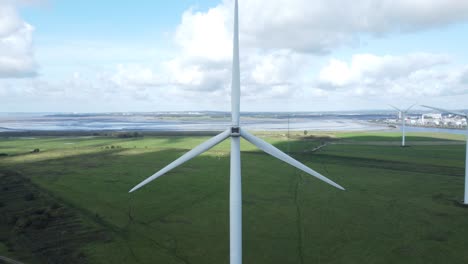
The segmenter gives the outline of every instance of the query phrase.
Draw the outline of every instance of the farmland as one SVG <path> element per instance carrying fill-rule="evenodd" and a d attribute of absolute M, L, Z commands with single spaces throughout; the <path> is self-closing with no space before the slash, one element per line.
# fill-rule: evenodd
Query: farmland
<path fill-rule="evenodd" d="M 128 194 L 130 188 L 209 137 L 201 135 L 150 135 L 142 137 L 128 138 L 109 136 L 66 136 L 0 137 L 0 164 L 0 183 L 3 189 L 0 195 L 0 213 L 9 217 L 1 221 L 0 254 L 30 263 L 60 263 L 68 257 L 71 263 L 228 263 L 229 255 L 229 142 L 225 142 L 153 182 L 135 193 Z M 323 133 L 305 136 L 295 131 L 288 139 L 285 134 L 261 132 L 260 136 L 297 159 L 345 187 L 346 191 L 337 190 L 261 152 L 242 140 L 243 214 L 244 263 L 468 263 L 468 253 L 464 248 L 468 234 L 468 209 L 457 204 L 463 193 L 465 145 L 463 136 L 439 134 L 408 133 L 407 141 L 410 147 L 401 148 L 399 134 L 383 132 Z M 328 144 L 316 152 L 311 150 L 324 143 Z"/>

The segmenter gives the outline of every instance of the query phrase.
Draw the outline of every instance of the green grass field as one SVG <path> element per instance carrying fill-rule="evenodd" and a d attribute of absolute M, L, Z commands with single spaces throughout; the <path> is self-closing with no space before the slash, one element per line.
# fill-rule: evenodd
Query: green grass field
<path fill-rule="evenodd" d="M 345 187 L 346 191 L 337 190 L 259 151 L 246 142 L 242 142 L 243 214 L 243 241 L 244 263 L 468 263 L 468 252 L 465 248 L 468 240 L 468 209 L 457 205 L 463 194 L 465 144 L 463 136 L 434 134 L 410 133 L 407 138 L 408 148 L 399 147 L 400 138 L 398 133 L 354 133 L 322 133 L 315 135 L 292 134 L 289 140 L 281 133 L 259 133 L 260 136 L 284 151 L 288 151 L 297 159 Z M 0 159 L 0 169 L 17 172 L 80 216 L 83 225 L 106 233 L 106 239 L 97 239 L 78 245 L 85 263 L 184 263 L 188 264 L 229 263 L 229 207 L 229 142 L 225 142 L 151 183 L 135 193 L 129 194 L 129 189 L 188 150 L 210 137 L 200 136 L 152 136 L 126 139 L 107 137 L 68 137 L 0 138 L 0 152 L 9 155 Z M 22 255 L 8 249 L 8 241 L 0 241 L 0 253 L 16 257 Z M 309 151 L 324 142 L 330 144 L 316 152 Z M 39 153 L 30 153 L 35 148 L 41 149 Z M 2 203 L 16 203 L 11 200 Z"/>

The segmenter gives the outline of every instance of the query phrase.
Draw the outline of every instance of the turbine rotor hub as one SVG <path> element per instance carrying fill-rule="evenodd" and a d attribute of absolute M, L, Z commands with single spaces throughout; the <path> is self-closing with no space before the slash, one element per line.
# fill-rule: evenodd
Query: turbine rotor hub
<path fill-rule="evenodd" d="M 236 127 L 235 126 L 231 127 L 231 136 L 234 137 L 239 137 L 240 135 L 240 127 Z"/>

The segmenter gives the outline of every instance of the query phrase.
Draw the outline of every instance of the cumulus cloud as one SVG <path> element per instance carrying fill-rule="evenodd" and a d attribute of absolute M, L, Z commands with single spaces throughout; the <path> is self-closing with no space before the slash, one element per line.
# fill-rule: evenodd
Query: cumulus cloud
<path fill-rule="evenodd" d="M 452 0 L 379 0 L 357 0 L 347 4 L 340 0 L 320 0 L 316 1 L 298 0 L 250 0 L 240 2 L 241 79 L 243 100 L 258 100 L 290 97 L 305 98 L 311 94 L 324 97 L 330 94 L 346 96 L 352 95 L 377 96 L 384 94 L 398 96 L 462 94 L 467 92 L 465 88 L 468 81 L 468 68 L 454 65 L 452 58 L 442 54 L 419 53 L 381 56 L 373 54 L 357 54 L 349 60 L 333 59 L 318 72 L 314 70 L 319 56 L 329 53 L 337 48 L 355 43 L 362 35 L 379 37 L 395 34 L 402 34 L 445 26 L 468 20 L 468 1 Z M 52 83 L 34 83 L 51 94 L 74 94 L 69 89 L 91 96 L 97 93 L 103 96 L 119 94 L 140 100 L 158 98 L 168 102 L 173 98 L 189 98 L 194 106 L 205 100 L 212 100 L 215 107 L 228 103 L 231 78 L 232 32 L 232 0 L 225 0 L 218 5 L 205 11 L 198 11 L 192 8 L 184 12 L 174 34 L 174 57 L 164 57 L 158 65 L 130 64 L 119 64 L 112 70 L 99 74 L 95 78 L 77 76 L 67 81 Z M 19 59 L 18 70 L 16 76 L 27 76 L 35 73 L 35 68 L 31 50 L 31 36 L 33 29 L 17 15 L 13 5 L 0 0 L 0 6 L 9 6 L 9 20 L 0 15 L 0 40 L 13 36 L 17 36 L 17 55 L 5 57 Z M 13 45 L 8 45 L 9 52 L 0 52 L 0 76 L 5 73 L 1 59 L 7 54 L 12 54 Z M 111 57 L 115 55 L 130 52 L 115 52 Z M 10 72 L 8 76 L 15 76 Z"/>
<path fill-rule="evenodd" d="M 36 75 L 36 70 L 37 66 L 34 60 L 32 46 L 32 35 L 34 28 L 20 18 L 12 1 L 4 0 L 0 0 L 0 78 L 6 78 L 29 77 Z"/>
<path fill-rule="evenodd" d="M 367 0 L 357 0 L 347 6 L 343 6 L 343 1 L 331 0 L 308 1 L 304 0 L 281 0 L 275 1 L 251 0 L 240 2 L 241 76 L 244 90 L 242 95 L 250 98 L 282 96 L 293 93 L 305 85 L 306 71 L 314 56 L 327 53 L 338 47 L 354 43 L 361 35 L 380 36 L 397 33 L 418 31 L 468 20 L 468 2 L 455 0 L 396 1 L 384 0 L 379 1 Z M 232 46 L 232 0 L 224 0 L 221 4 L 204 12 L 189 9 L 183 14 L 181 22 L 176 31 L 174 40 L 179 52 L 176 57 L 165 63 L 165 75 L 171 76 L 169 82 L 177 89 L 196 90 L 208 92 L 219 91 L 228 92 L 230 77 Z M 446 62 L 447 58 L 441 55 L 433 56 L 426 54 L 411 54 L 407 58 L 391 57 L 377 58 L 373 56 L 362 55 L 353 62 L 363 64 L 350 67 L 341 61 L 333 61 L 321 74 L 319 91 L 326 85 L 330 88 L 346 85 L 354 78 L 360 79 L 352 70 L 357 68 L 369 77 L 385 72 L 388 79 L 399 78 L 401 74 Z"/>
<path fill-rule="evenodd" d="M 208 10 L 206 13 L 202 12 L 196 12 L 192 9 L 185 11 L 182 16 L 182 20 L 175 33 L 175 42 L 181 49 L 183 56 L 189 56 L 193 59 L 205 59 L 217 61 L 221 61 L 230 59 L 232 36 L 232 32 L 226 29 L 232 15 L 232 8 L 228 9 L 223 7 L 216 7 Z"/>
<path fill-rule="evenodd" d="M 316 87 L 323 90 L 328 91 L 332 90 L 353 95 L 402 96 L 406 97 L 462 94 L 468 92 L 468 88 L 465 83 L 468 76 L 468 66 L 455 66 L 451 64 L 451 59 L 446 55 L 422 53 L 417 53 L 398 56 L 384 55 L 386 56 L 379 56 L 371 54 L 358 54 L 353 56 L 349 62 L 332 58 L 327 65 L 322 68 L 317 79 Z"/>
<path fill-rule="evenodd" d="M 249 0 L 240 3 L 240 20 L 241 40 L 246 46 L 265 49 L 289 49 L 300 52 L 306 52 L 318 54 L 328 52 L 341 45 L 352 43 L 358 38 L 360 34 L 383 35 L 399 32 L 410 32 L 437 27 L 468 20 L 468 2 L 456 0 L 417 0 L 413 1 L 401 0 L 357 0 L 350 3 L 345 3 L 341 0 L 320 0 L 316 1 L 300 0 L 279 0 L 275 1 L 259 0 Z M 177 43 L 182 46 L 184 50 L 194 56 L 220 59 L 229 57 L 232 30 L 232 0 L 224 0 L 221 4 L 204 12 L 196 12 L 191 9 L 184 13 L 182 21 L 177 30 L 176 37 Z"/>
<path fill-rule="evenodd" d="M 281 50 L 263 55 L 256 55 L 245 60 L 243 64 L 250 70 L 242 75 L 243 102 L 281 99 L 282 100 L 294 98 L 296 103 L 304 103 L 308 100 L 331 96 L 339 98 L 418 98 L 422 96 L 450 96 L 468 93 L 468 65 L 462 66 L 454 64 L 452 58 L 444 54 L 416 53 L 401 55 L 389 55 L 359 54 L 352 56 L 349 61 L 332 58 L 319 72 L 309 70 L 310 58 L 290 51 Z M 104 73 L 98 73 L 92 79 L 77 72 L 59 82 L 52 82 L 41 80 L 25 80 L 23 92 L 31 96 L 38 95 L 54 98 L 84 99 L 92 97 L 112 99 L 124 97 L 139 101 L 157 100 L 174 104 L 185 102 L 204 110 L 222 104 L 229 105 L 230 83 L 230 70 L 221 67 L 221 73 L 217 66 L 213 66 L 189 69 L 171 61 L 159 70 L 139 65 L 117 65 L 114 70 Z M 15 91 L 9 85 L 0 90 L 2 94 Z"/>
<path fill-rule="evenodd" d="M 242 28 L 249 43 L 266 48 L 290 48 L 302 52 L 321 53 L 328 52 L 341 45 L 350 44 L 358 38 L 359 34 L 382 35 L 404 31 L 417 31 L 462 21 L 468 19 L 468 2 L 455 0 L 418 0 L 414 1 L 398 0 L 358 0 L 351 3 L 346 3 L 340 0 L 322 0 L 318 1 L 296 0 L 281 0 L 275 1 L 253 0 L 244 2 L 241 6 L 241 14 Z M 231 2 L 227 0 L 221 8 L 229 8 Z"/>

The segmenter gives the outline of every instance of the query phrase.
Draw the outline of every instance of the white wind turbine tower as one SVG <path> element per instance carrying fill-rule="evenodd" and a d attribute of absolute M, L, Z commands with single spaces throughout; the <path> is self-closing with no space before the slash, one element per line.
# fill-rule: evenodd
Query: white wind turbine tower
<path fill-rule="evenodd" d="M 235 0 L 235 8 L 233 50 L 232 81 L 231 95 L 232 117 L 232 126 L 228 129 L 191 150 L 159 171 L 143 181 L 130 190 L 131 193 L 187 161 L 201 154 L 223 141 L 229 137 L 231 138 L 230 171 L 230 264 L 242 264 L 242 203 L 241 180 L 240 138 L 241 137 L 265 152 L 307 173 L 339 189 L 344 190 L 344 188 L 334 182 L 289 156 L 275 147 L 264 141 L 254 136 L 240 127 L 239 123 L 240 109 L 240 78 L 239 55 L 238 26 L 238 1 Z"/>
<path fill-rule="evenodd" d="M 389 106 L 397 110 L 400 114 L 400 116 L 402 120 L 402 141 L 401 146 L 404 147 L 405 147 L 405 123 L 406 115 L 408 112 L 415 104 L 414 104 L 405 110 L 403 110 L 391 105 Z"/>
<path fill-rule="evenodd" d="M 420 105 L 422 106 L 431 109 L 439 111 L 445 113 L 449 113 L 464 117 L 467 121 L 466 140 L 466 146 L 465 165 L 465 181 L 464 194 L 464 198 L 463 202 L 464 204 L 468 204 L 468 114 L 460 112 L 448 110 L 443 109 L 424 105 Z"/>

